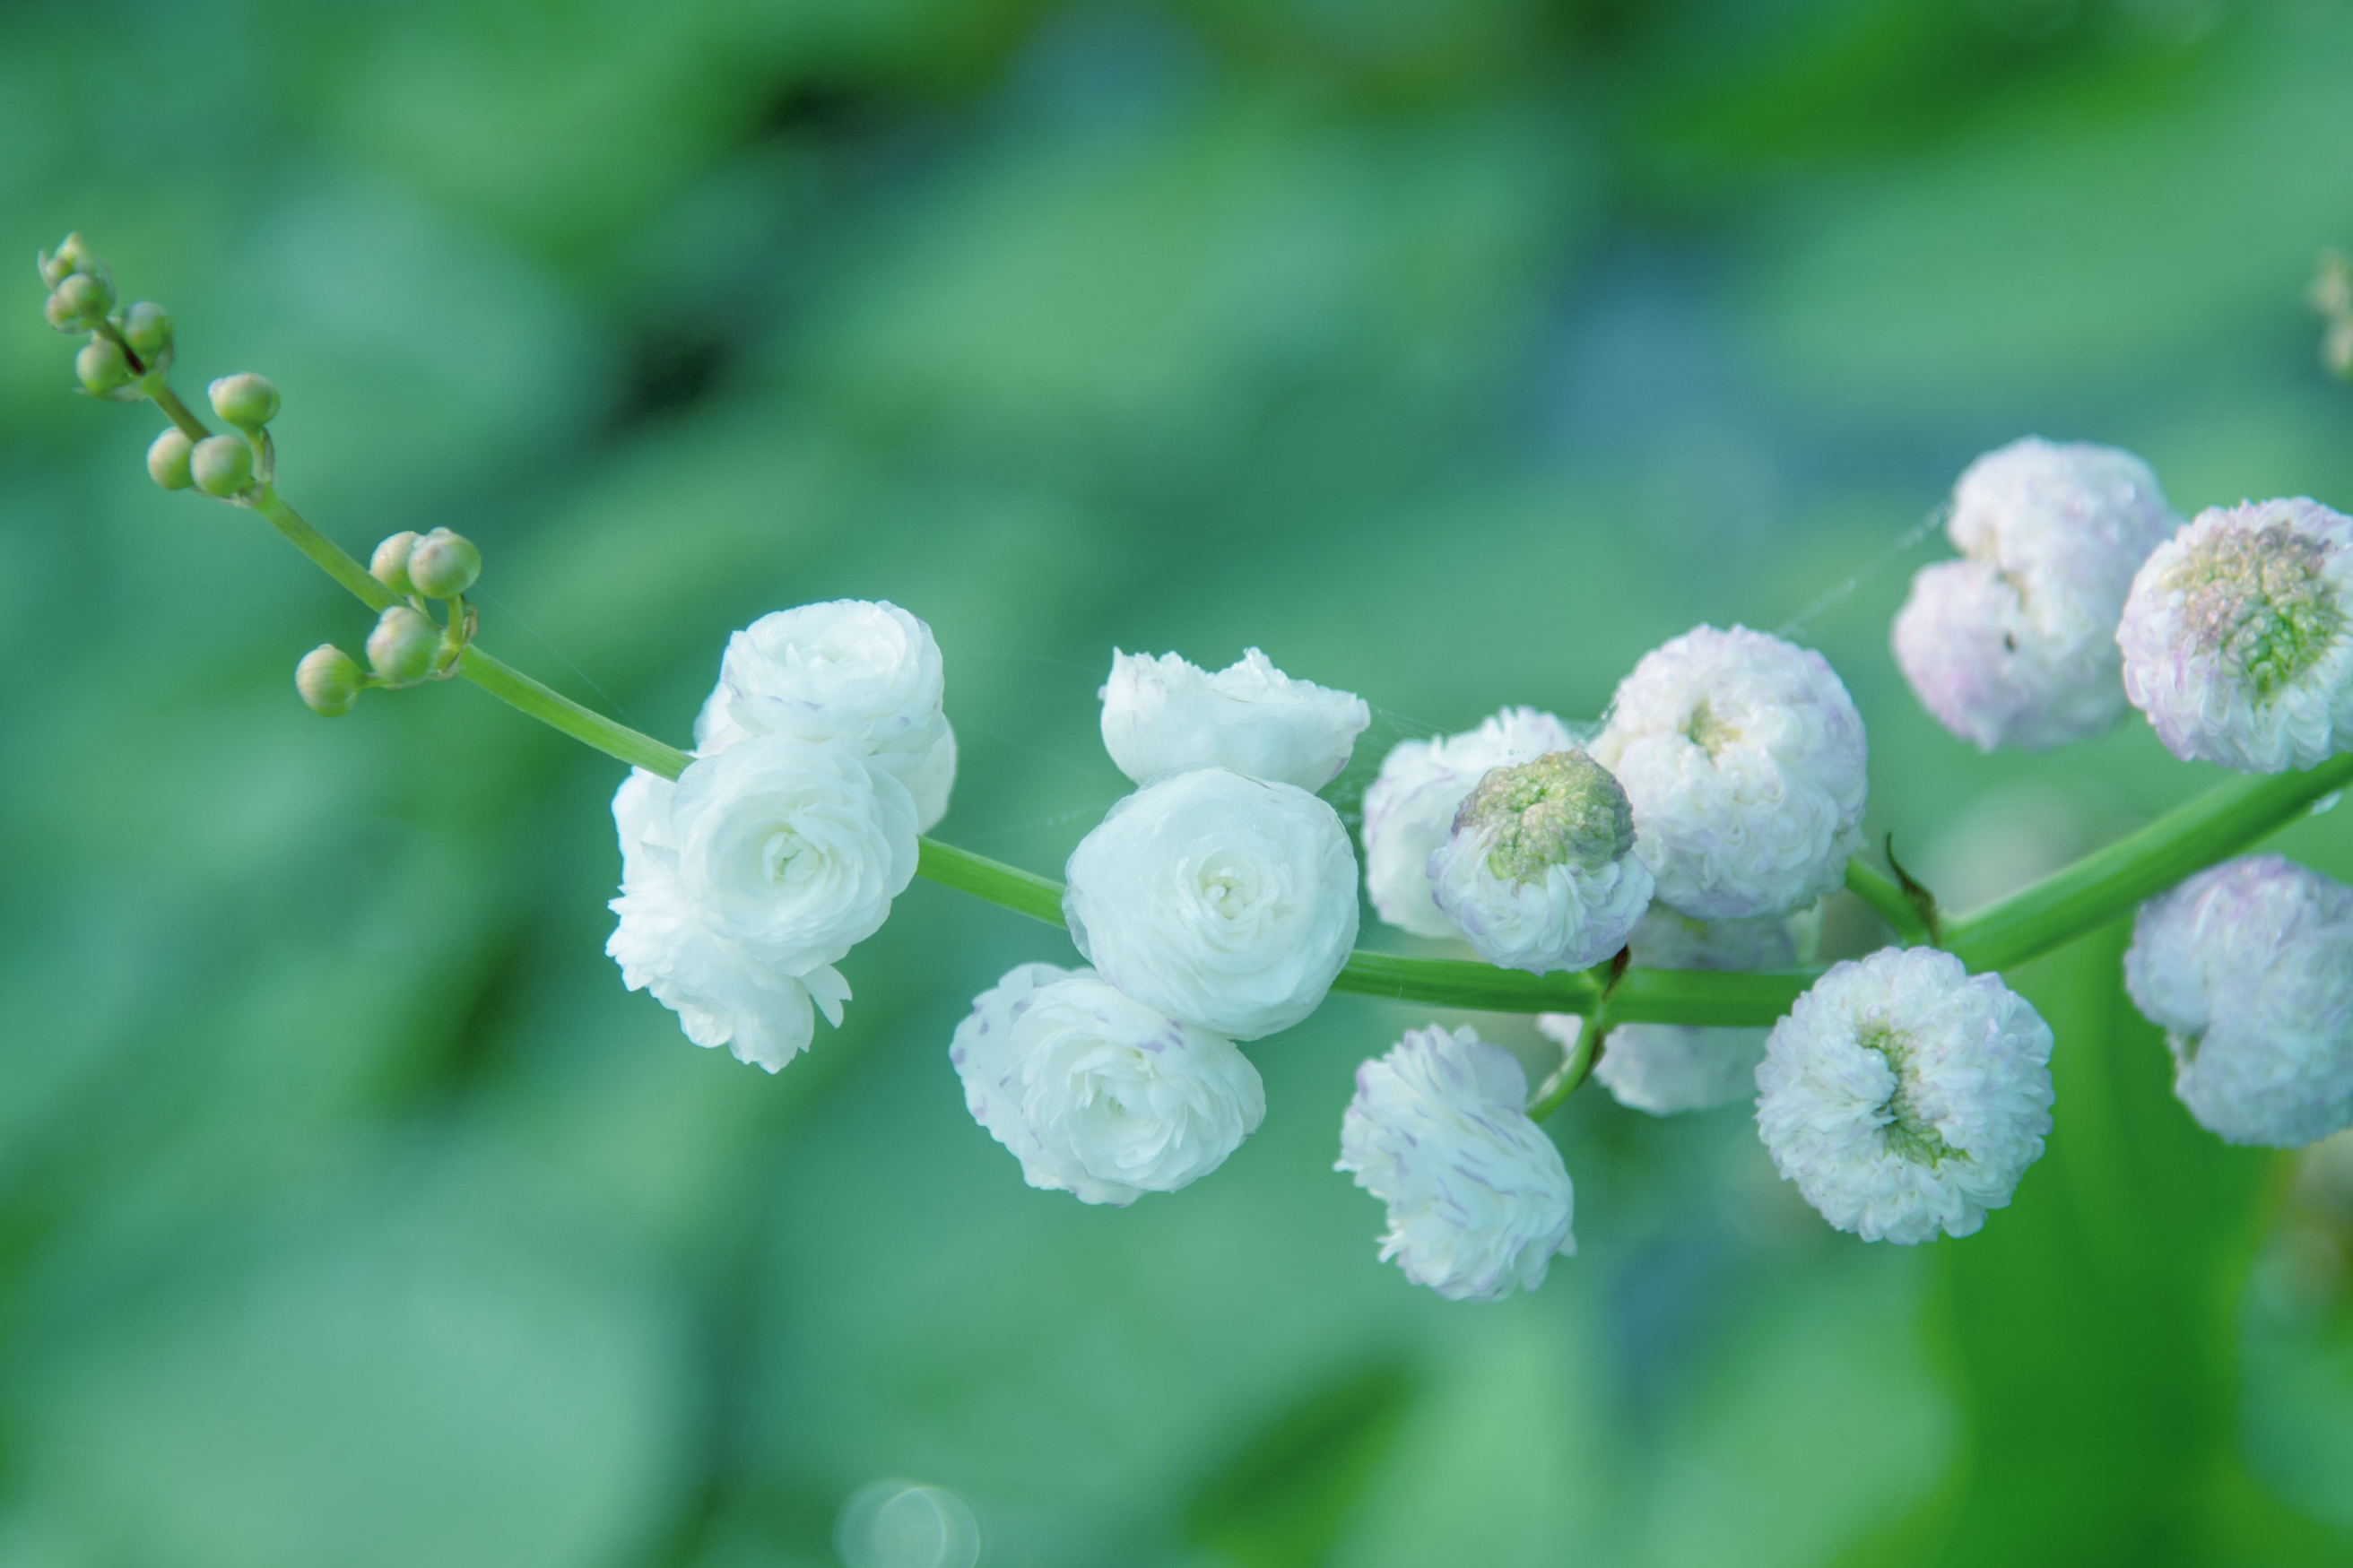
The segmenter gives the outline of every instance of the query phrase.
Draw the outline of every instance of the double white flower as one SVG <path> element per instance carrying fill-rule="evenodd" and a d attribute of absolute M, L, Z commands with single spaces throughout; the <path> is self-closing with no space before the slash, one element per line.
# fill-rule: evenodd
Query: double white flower
<path fill-rule="evenodd" d="M 1124 994 L 1166 1015 L 1230 1038 L 1250 1039 L 1288 1027 L 1315 1010 L 1345 962 L 1358 929 L 1355 860 L 1345 830 L 1328 804 L 1297 787 L 1211 768 L 1181 773 L 1141 789 L 1118 804 L 1082 842 L 1068 861 L 1064 910 L 1073 941 L 1104 978 Z"/>
<path fill-rule="evenodd" d="M 1446 842 L 1461 807 L 1473 787 L 1490 770 L 1577 747 L 1577 738 L 1561 720 L 1529 707 L 1504 709 L 1472 731 L 1451 736 L 1400 742 L 1389 752 L 1364 798 L 1365 876 L 1367 891 L 1380 920 L 1426 938 L 1454 935 L 1457 928 L 1435 901 L 1430 869 L 1432 855 Z"/>
<path fill-rule="evenodd" d="M 1539 973 L 1597 963 L 1619 951 L 1651 900 L 1652 875 L 1635 855 L 1635 830 L 1627 795 L 1607 771 L 1582 752 L 1564 751 L 1489 771 L 1465 798 L 1446 842 L 1430 857 L 1430 878 L 1437 905 L 1487 962 Z"/>
<path fill-rule="evenodd" d="M 839 601 L 771 614 L 730 639 L 720 679 L 695 724 L 700 754 L 675 784 L 638 770 L 617 791 L 613 805 L 624 856 L 623 894 L 611 904 L 620 921 L 607 947 L 631 989 L 646 989 L 678 1014 L 688 1037 L 775 1071 L 809 1043 L 818 1009 L 838 1026 L 849 987 L 831 966 L 881 926 L 915 871 L 917 836 L 944 811 L 956 762 L 954 740 L 942 711 L 943 675 L 938 647 L 923 622 L 889 604 Z"/>
<path fill-rule="evenodd" d="M 784 737 L 756 737 L 691 764 L 676 784 L 635 771 L 614 797 L 624 857 L 623 892 L 610 906 L 621 919 L 607 946 L 631 989 L 646 989 L 679 1014 L 689 1037 L 705 1047 L 730 1045 L 738 1058 L 775 1071 L 809 1043 L 814 1002 L 837 1025 L 849 987 L 830 966 L 879 927 L 915 871 L 916 837 L 913 802 L 902 784 L 858 755 Z"/>
<path fill-rule="evenodd" d="M 1725 920 L 1786 913 L 1842 885 L 1846 861 L 1859 845 L 1867 792 L 1865 733 L 1860 716 L 1835 672 L 1820 654 L 1750 629 L 1702 626 L 1650 652 L 1618 689 L 1607 725 L 1592 745 L 1592 756 L 1614 774 L 1631 802 L 1639 855 L 1654 874 L 1658 900 L 1696 920 Z"/>
<path fill-rule="evenodd" d="M 1356 739 L 1370 723 L 1369 707 L 1356 695 L 1291 679 L 1253 647 L 1235 664 L 1212 675 L 1172 652 L 1156 657 L 1114 652 L 1112 674 L 1101 691 L 1103 739 L 1114 763 L 1139 785 L 1191 770 L 1218 766 L 1249 777 L 1316 791 L 1338 775 L 1348 761 Z"/>
<path fill-rule="evenodd" d="M 2122 651 L 2125 690 L 2173 754 L 2259 773 L 2310 767 L 2353 745 L 2353 519 L 2300 497 L 2211 509 L 2150 554 L 2135 579 L 2116 637 Z"/>
<path fill-rule="evenodd" d="M 1758 1129 L 1778 1169 L 1832 1226 L 1864 1238 L 1908 1244 L 1978 1230 L 1988 1211 L 2007 1205 L 2023 1172 L 2041 1153 L 2052 1123 L 2051 1031 L 2032 1007 L 1991 974 L 1970 976 L 1957 958 L 1937 949 L 1889 949 L 1827 970 L 1773 1029 L 1757 1074 Z"/>
<path fill-rule="evenodd" d="M 2110 727 L 2126 709 L 2115 632 L 2134 574 L 2178 523 L 2151 470 L 2138 458 L 2116 448 L 2028 438 L 1980 457 L 1964 472 L 1956 489 L 1947 532 L 1964 558 L 1923 567 L 1892 629 L 1894 655 L 1919 700 L 1950 731 L 1989 752 L 2003 745 L 2042 749 L 2095 734 Z"/>
<path fill-rule="evenodd" d="M 1388 1206 L 1388 1230 L 1381 1238 L 1381 1260 L 1396 1260 L 1408 1278 L 1451 1300 L 1492 1301 L 1541 1285 L 1553 1256 L 1574 1254 L 1572 1185 L 1557 1149 L 1525 1113 L 1526 1079 L 1511 1053 L 1479 1038 L 1471 1028 L 1409 1030 L 1388 1054 L 1360 1065 L 1356 1095 L 1344 1115 L 1339 1169 Z"/>
<path fill-rule="evenodd" d="M 2242 858 L 2208 868 L 2142 906 L 2124 965 L 2127 989 L 2143 1014 L 2164 1029 L 2176 1064 L 2175 1091 L 2201 1125 L 2235 1143 L 2300 1147 L 2353 1124 L 2353 889 L 2274 855 Z"/>
<path fill-rule="evenodd" d="M 915 801 L 919 831 L 928 831 L 945 813 L 956 769 L 956 743 L 944 711 L 944 665 L 936 641 L 923 621 L 887 602 L 839 600 L 773 612 L 732 636 L 723 658 L 720 679 L 696 720 L 698 753 L 712 756 L 748 736 L 782 735 L 829 745 L 869 759 L 904 784 Z"/>
<path fill-rule="evenodd" d="M 1145 1193 L 1176 1191 L 1212 1171 L 1258 1128 L 1265 1110 L 1260 1074 L 1230 1041 L 1154 1011 L 1087 972 L 1034 963 L 1018 967 L 976 999 L 972 1013 L 956 1029 L 950 1051 L 974 1118 L 1019 1160 L 1029 1186 L 1071 1192 L 1084 1203 L 1125 1205 Z"/>

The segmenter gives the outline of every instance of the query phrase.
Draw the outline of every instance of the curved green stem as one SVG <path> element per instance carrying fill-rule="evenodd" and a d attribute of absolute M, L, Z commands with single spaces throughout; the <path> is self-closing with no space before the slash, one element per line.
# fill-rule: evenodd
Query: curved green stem
<path fill-rule="evenodd" d="M 1566 1053 L 1563 1064 L 1547 1078 L 1528 1104 L 1527 1114 L 1534 1121 L 1542 1121 L 1557 1110 L 1588 1077 L 1610 1025 L 1605 1020 L 1609 1008 L 1606 1001 L 1585 1017 L 1572 1047 Z"/>

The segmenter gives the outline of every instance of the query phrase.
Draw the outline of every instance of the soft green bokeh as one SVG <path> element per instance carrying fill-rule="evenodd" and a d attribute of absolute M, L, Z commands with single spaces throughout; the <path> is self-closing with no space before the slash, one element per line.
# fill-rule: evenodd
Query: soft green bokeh
<path fill-rule="evenodd" d="M 2353 394 L 2321 378 L 2301 290 L 2321 247 L 2353 242 L 2353 6 L 2189 0 L 1192 0 L 1088 6 L 1021 0 L 549 0 L 538 5 L 32 2 L 0 12 L 0 250 L 30 254 L 75 226 L 180 324 L 182 390 L 248 367 L 277 381 L 286 491 L 347 547 L 439 524 L 482 544 L 484 642 L 572 693 L 681 742 L 728 629 L 788 603 L 887 596 L 936 627 L 965 764 L 944 837 L 1049 871 L 1122 789 L 1092 729 L 1112 646 L 1228 661 L 1248 645 L 1377 709 L 1345 799 L 1390 743 L 1524 700 L 1589 717 L 1641 651 L 1704 619 L 1787 630 L 1830 655 L 1873 725 L 1875 831 L 1963 902 L 2010 887 L 2207 783 L 2133 724 L 2056 758 L 1978 757 L 1917 710 L 1884 648 L 1910 571 L 1943 550 L 1915 529 L 1972 455 L 2024 433 L 2118 442 L 2151 459 L 2180 509 L 2281 493 L 2353 500 Z M 1775 1177 L 1739 1109 L 1657 1122 L 1585 1092 L 1556 1124 L 1578 1188 L 1579 1250 L 1533 1299 L 1449 1305 L 1373 1261 L 1378 1208 L 1330 1168 L 1353 1066 L 1421 1016 L 1350 997 L 1261 1046 L 1268 1124 L 1214 1179 L 1117 1213 L 1034 1192 L 965 1114 L 944 1048 L 968 999 L 1013 963 L 1067 955 L 1058 933 L 922 884 L 850 963 L 850 1021 L 775 1079 L 691 1045 L 603 959 L 616 768 L 458 685 L 378 698 L 326 724 L 293 699 L 295 658 L 368 619 L 249 517 L 147 483 L 152 415 L 78 399 L 27 264 L 0 300 L 0 731 L 14 765 L 0 781 L 0 1568 L 713 1568 L 831 1563 L 843 1501 L 890 1476 L 949 1488 L 974 1510 L 993 1564 L 2326 1564 L 2353 1560 L 2353 1164 L 2225 1149 L 2170 1099 L 2162 1048 L 2117 990 L 2116 931 L 2015 975 L 2059 1031 L 2057 1133 L 2010 1208 L 1974 1239 L 1906 1251 L 1831 1234 Z M 2344 816 L 2324 816 L 2282 847 L 2353 877 Z"/>

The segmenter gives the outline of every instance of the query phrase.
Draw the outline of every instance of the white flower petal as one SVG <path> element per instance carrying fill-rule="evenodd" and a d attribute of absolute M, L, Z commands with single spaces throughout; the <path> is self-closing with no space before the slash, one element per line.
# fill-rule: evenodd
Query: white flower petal
<path fill-rule="evenodd" d="M 1155 658 L 1114 651 L 1112 673 L 1102 691 L 1102 736 L 1115 764 L 1140 785 L 1182 772 L 1217 766 L 1253 778 L 1317 791 L 1345 769 L 1356 738 L 1370 722 L 1369 708 L 1356 695 L 1288 678 L 1253 647 L 1235 664 L 1212 675 L 1171 652 Z"/>

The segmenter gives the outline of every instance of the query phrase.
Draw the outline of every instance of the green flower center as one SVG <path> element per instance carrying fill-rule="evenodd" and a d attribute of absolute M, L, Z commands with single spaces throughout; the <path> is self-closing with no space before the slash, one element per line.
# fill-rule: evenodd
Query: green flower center
<path fill-rule="evenodd" d="M 2346 617 L 2335 588 L 2324 574 L 2328 546 L 2281 522 L 2253 530 L 2225 530 L 2210 538 L 2173 571 L 2166 586 L 2183 595 L 2184 619 L 2194 644 L 2235 669 L 2258 700 L 2266 701 L 2310 670 L 2342 636 Z"/>
<path fill-rule="evenodd" d="M 1942 1137 L 1913 1100 L 1913 1082 L 1907 1071 L 1912 1047 L 1909 1037 L 1883 1023 L 1874 1022 L 1862 1028 L 1858 1040 L 1863 1047 L 1880 1054 L 1895 1079 L 1895 1089 L 1880 1109 L 1890 1118 L 1882 1130 L 1891 1151 L 1906 1161 L 1933 1166 L 1957 1153 Z"/>
<path fill-rule="evenodd" d="M 1458 814 L 1457 826 L 1493 834 L 1486 863 L 1498 879 L 1524 883 L 1541 880 L 1554 865 L 1569 865 L 1587 871 L 1597 870 L 1620 858 L 1631 846 L 1633 832 L 1630 805 L 1615 777 L 1580 751 L 1552 752 L 1527 763 L 1492 769 L 1472 790 Z"/>

